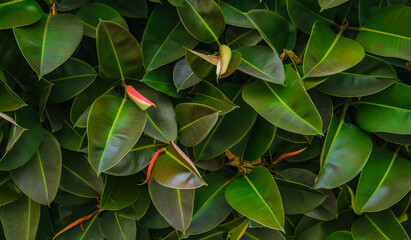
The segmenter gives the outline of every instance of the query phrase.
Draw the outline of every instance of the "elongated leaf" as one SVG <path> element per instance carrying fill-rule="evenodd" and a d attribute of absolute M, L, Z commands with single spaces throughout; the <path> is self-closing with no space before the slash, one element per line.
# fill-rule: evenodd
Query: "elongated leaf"
<path fill-rule="evenodd" d="M 295 70 L 290 66 L 286 66 L 285 87 L 259 80 L 256 81 L 246 87 L 243 92 L 243 99 L 258 112 L 263 117 L 271 123 L 283 129 L 297 133 L 309 135 L 322 134 L 322 123 L 320 115 L 305 90 Z"/>
<path fill-rule="evenodd" d="M 117 214 L 118 216 L 133 220 L 140 220 L 147 212 L 151 204 L 151 201 L 150 196 L 148 190 L 146 186 L 139 188 L 140 194 L 139 198 L 132 204 L 129 206 L 118 211 Z"/>
<path fill-rule="evenodd" d="M 23 196 L 18 200 L 3 207 L 0 213 L 0 219 L 2 223 L 6 239 L 11 240 L 19 240 L 23 239 L 32 240 L 36 239 L 36 234 L 40 218 L 40 205 L 27 197 Z"/>
<path fill-rule="evenodd" d="M 60 186 L 62 190 L 81 197 L 92 198 L 100 197 L 103 190 L 103 179 L 97 176 L 85 157 L 81 154 L 64 150 L 62 151 L 63 161 Z"/>
<path fill-rule="evenodd" d="M 231 182 L 229 174 L 221 172 L 204 175 L 204 180 L 208 183 L 208 187 L 203 187 L 196 190 L 194 201 L 194 207 L 193 214 L 190 226 L 186 231 L 186 235 L 197 234 L 202 233 L 208 231 L 212 229 L 224 220 L 230 213 L 232 209 L 225 199 L 224 193 L 227 185 Z"/>
<path fill-rule="evenodd" d="M 131 175 L 140 171 L 144 169 L 149 164 L 151 159 L 155 152 L 156 145 L 153 139 L 144 135 L 142 135 L 134 146 L 118 163 L 108 170 L 104 172 L 111 175 L 120 176 L 124 176 Z"/>
<path fill-rule="evenodd" d="M 354 66 L 362 60 L 365 55 L 364 50 L 360 44 L 353 40 L 342 36 L 343 31 L 342 30 L 336 35 L 329 27 L 329 25 L 321 21 L 317 21 L 313 26 L 310 38 L 305 53 L 303 62 L 304 78 L 309 77 L 318 77 L 330 75 L 341 72 Z"/>
<path fill-rule="evenodd" d="M 91 66 L 84 62 L 78 59 L 74 58 L 69 58 L 66 62 L 49 74 L 42 77 L 52 84 L 53 84 L 48 100 L 49 103 L 56 103 L 64 101 L 70 99 L 78 94 L 86 88 L 94 81 L 97 76 L 96 71 Z"/>
<path fill-rule="evenodd" d="M 280 231 L 267 228 L 248 228 L 242 238 L 244 240 L 283 240 L 287 239 L 280 233 Z"/>
<path fill-rule="evenodd" d="M 112 96 L 103 96 L 96 100 L 91 107 L 87 125 L 87 130 L 89 146 L 88 148 L 89 154 L 89 160 L 93 168 L 98 174 L 112 167 L 120 161 L 136 143 L 142 132 L 146 123 L 146 118 L 145 113 L 138 108 L 133 102 L 124 98 L 123 99 Z"/>
<path fill-rule="evenodd" d="M 283 65 L 280 59 L 276 53 L 271 49 L 264 46 L 257 45 L 255 46 L 247 47 L 236 49 L 236 51 L 240 52 L 242 56 L 241 61 L 242 61 L 238 69 L 243 72 L 255 77 L 266 81 L 275 83 L 280 84 L 284 84 L 285 78 L 285 74 Z"/>
<path fill-rule="evenodd" d="M 202 186 L 207 183 L 202 179 L 200 174 L 194 164 L 178 146 L 171 141 L 169 146 L 166 150 L 164 155 L 157 159 L 156 163 L 153 170 L 153 176 L 158 183 L 167 187 L 173 188 L 184 189 L 192 189 L 197 188 Z"/>
<path fill-rule="evenodd" d="M 191 221 L 191 217 L 193 212 L 194 190 L 192 189 L 177 189 L 165 187 L 157 182 L 153 179 L 150 179 L 148 187 L 151 198 L 154 205 L 161 215 L 166 219 L 168 223 L 176 229 L 185 232 L 189 226 Z"/>
<path fill-rule="evenodd" d="M 223 13 L 219 6 L 212 0 L 204 0 L 200 1 L 190 0 L 185 0 L 183 4 L 177 8 L 181 21 L 189 33 L 194 37 L 203 42 L 207 43 L 218 42 L 218 38 L 223 32 L 225 28 L 225 24 L 224 17 Z"/>
<path fill-rule="evenodd" d="M 141 81 L 143 82 L 152 88 L 158 91 L 166 94 L 173 97 L 179 98 L 181 97 L 177 91 L 177 90 L 173 82 L 173 66 L 170 64 L 163 66 L 154 70 L 150 71 L 146 73 Z"/>
<path fill-rule="evenodd" d="M 22 99 L 7 85 L 5 77 L 3 72 L 0 68 L 0 111 L 2 112 L 13 111 L 18 109 L 26 105 Z"/>
<path fill-rule="evenodd" d="M 396 81 L 397 76 L 395 70 L 391 65 L 384 61 L 371 55 L 366 54 L 363 60 L 355 66 L 341 73 L 329 76 L 325 82 L 317 86 L 317 89 L 334 96 L 343 97 L 355 97 L 369 95 L 385 89 Z"/>
<path fill-rule="evenodd" d="M 242 214 L 263 225 L 273 229 L 284 230 L 284 211 L 280 193 L 276 184 L 276 183 L 268 170 L 264 167 L 259 166 L 255 168 L 250 174 L 246 175 L 242 178 L 237 179 L 228 185 L 226 189 L 225 194 L 228 203 L 235 209 Z"/>
<path fill-rule="evenodd" d="M 255 10 L 249 11 L 246 15 L 251 22 L 260 33 L 262 37 L 269 46 L 276 52 L 281 52 L 285 47 L 288 40 L 288 25 L 284 18 L 279 14 L 270 10 L 262 9 L 260 10 Z M 283 34 L 278 34 L 280 32 Z"/>
<path fill-rule="evenodd" d="M 247 29 L 231 27 L 227 27 L 226 33 L 225 34 L 225 38 L 229 47 L 233 49 L 237 49 L 237 48 L 253 46 L 260 42 L 262 38 L 258 31 L 251 29 Z"/>
<path fill-rule="evenodd" d="M 101 210 L 109 210 L 113 211 L 122 209 L 130 205 L 137 200 L 140 194 L 139 189 L 135 186 L 136 182 L 134 176 L 120 177 L 116 177 L 107 175 L 105 181 L 103 193 L 101 199 Z"/>
<path fill-rule="evenodd" d="M 88 221 L 84 222 L 83 221 L 84 229 L 83 231 L 81 227 L 75 227 L 69 230 L 58 237 L 55 239 L 60 240 L 68 240 L 73 239 L 86 240 L 88 239 L 103 240 L 105 239 L 100 230 L 100 219 L 97 213 L 95 216 Z"/>
<path fill-rule="evenodd" d="M 82 39 L 83 32 L 82 23 L 73 16 L 69 14 L 64 14 L 52 15 L 50 12 L 48 15 L 44 15 L 41 20 L 34 24 L 26 27 L 14 28 L 14 34 L 20 49 L 27 61 L 40 78 L 49 73 L 65 62 L 72 54 Z"/>
<path fill-rule="evenodd" d="M 334 8 L 325 10 L 320 12 L 321 9 L 319 3 L 318 5 L 318 0 L 287 0 L 287 7 L 288 13 L 290 18 L 297 28 L 307 34 L 310 34 L 312 27 L 317 20 L 322 20 L 330 23 L 334 23 L 334 18 L 338 11 L 338 8 Z"/>
<path fill-rule="evenodd" d="M 44 130 L 44 133 L 41 145 L 32 159 L 28 163 L 21 167 L 11 171 L 10 174 L 14 181 L 25 194 L 38 203 L 49 206 L 56 196 L 59 185 L 62 168 L 62 158 L 59 144 L 52 134 Z"/>
<path fill-rule="evenodd" d="M 8 148 L 7 146 L 8 151 L 4 154 L 0 160 L 0 170 L 10 170 L 21 166 L 28 162 L 33 156 L 40 145 L 42 140 L 43 134 L 43 128 L 38 120 L 39 118 L 37 113 L 30 105 L 19 110 L 16 114 L 16 122 L 21 126 L 27 129 L 26 131 L 17 133 L 17 139 L 11 138 L 9 139 Z"/>
<path fill-rule="evenodd" d="M 411 31 L 409 31 L 409 24 L 403 24 L 409 22 L 408 20 L 411 16 L 411 7 L 405 6 L 389 6 L 391 7 L 384 8 L 378 11 L 369 18 L 363 26 L 359 29 L 360 31 L 357 37 L 357 41 L 362 45 L 367 52 L 383 56 L 401 58 L 411 62 L 411 55 L 409 54 L 411 51 Z"/>
<path fill-rule="evenodd" d="M 116 212 L 109 212 L 104 214 L 100 222 L 100 230 L 106 239 L 110 240 L 136 240 L 137 228 L 134 220 L 127 219 L 119 216 Z"/>
<path fill-rule="evenodd" d="M 112 8 L 104 4 L 96 2 L 92 2 L 84 5 L 75 14 L 80 20 L 83 24 L 84 31 L 84 35 L 94 38 L 96 38 L 96 33 L 97 27 L 101 19 L 102 20 L 115 22 L 123 27 L 128 30 L 128 26 L 126 22 L 122 16 L 118 12 Z"/>
<path fill-rule="evenodd" d="M 185 59 L 185 58 L 178 60 L 177 62 L 174 66 L 173 73 L 173 80 L 174 84 L 176 87 L 178 92 L 183 89 L 185 89 L 194 85 L 201 81 L 201 79 L 196 76 L 193 72 Z"/>
<path fill-rule="evenodd" d="M 35 0 L 21 0 L 15 1 L 11 0 L 7 0 L 0 3 L 0 29 L 3 29 L 23 26 L 32 24 L 39 20 L 43 13 L 41 8 Z"/>
<path fill-rule="evenodd" d="M 399 134 L 411 134 L 411 102 L 410 98 L 411 90 L 411 86 L 397 82 L 388 88 L 378 93 L 362 98 L 359 107 L 357 117 L 357 121 L 360 127 L 369 132 L 385 132 Z"/>
<path fill-rule="evenodd" d="M 127 78 L 135 78 L 142 66 L 142 53 L 139 44 L 132 34 L 130 33 L 120 25 L 116 23 L 108 21 L 101 21 L 97 27 L 97 51 L 98 55 L 100 76 L 107 79 L 114 80 L 124 80 Z"/>
<path fill-rule="evenodd" d="M 321 5 L 321 10 L 326 10 L 324 9 L 332 8 L 344 3 L 345 2 L 349 1 L 347 0 L 318 0 L 320 7 Z"/>
<path fill-rule="evenodd" d="M 361 174 L 356 194 L 356 202 L 360 212 L 375 212 L 380 211 L 392 206 L 403 198 L 411 189 L 411 179 L 409 173 L 411 170 L 411 163 L 403 157 L 398 156 L 398 152 L 393 153 L 385 149 L 379 148 L 374 148 L 370 157 Z"/>
<path fill-rule="evenodd" d="M 187 49 L 186 48 L 185 57 L 187 62 L 194 74 L 199 78 L 211 82 L 215 81 L 216 77 L 216 66 L 218 62 L 218 59 L 213 55 L 206 54 Z"/>
<path fill-rule="evenodd" d="M 226 23 L 232 25 L 245 28 L 254 28 L 254 26 L 247 17 L 246 13 L 254 9 L 263 8 L 264 8 L 264 4 L 261 3 L 261 2 L 249 0 L 238 1 L 234 0 L 225 0 L 219 2 L 219 5 L 223 11 Z"/>
<path fill-rule="evenodd" d="M 83 135 L 84 130 L 82 129 L 79 131 L 65 121 L 64 122 L 62 129 L 56 132 L 54 135 L 57 139 L 61 147 L 72 151 L 79 151 L 82 147 Z"/>
<path fill-rule="evenodd" d="M 350 231 L 346 231 L 342 230 L 343 231 L 337 231 L 327 236 L 326 240 L 353 240 L 353 239 L 352 235 Z"/>
<path fill-rule="evenodd" d="M 242 159 L 248 160 L 249 161 L 253 161 L 259 158 L 265 154 L 269 148 L 271 144 L 274 139 L 276 131 L 276 127 L 263 118 L 262 117 L 258 117 L 253 126 L 244 138 L 236 145 L 230 149 L 231 152 Z"/>
<path fill-rule="evenodd" d="M 277 184 L 283 201 L 284 209 L 285 214 L 299 214 L 307 212 L 319 206 L 326 199 L 326 195 L 319 191 L 313 189 L 305 185 L 290 181 L 280 179 L 276 179 Z"/>
<path fill-rule="evenodd" d="M 190 147 L 194 146 L 201 142 L 207 135 L 211 130 L 215 124 L 217 120 L 219 112 L 205 105 L 192 103 L 182 103 L 177 105 L 175 110 L 177 118 L 177 122 L 179 126 L 179 131 L 181 134 L 180 142 L 184 145 Z"/>
<path fill-rule="evenodd" d="M 144 58 L 144 66 L 149 71 L 171 62 L 185 55 L 185 48 L 192 49 L 197 45 L 198 41 L 187 32 L 180 20 L 176 11 L 170 6 L 163 5 L 156 8 L 151 14 L 143 35 L 142 44 L 142 50 Z"/>
<path fill-rule="evenodd" d="M 194 147 L 194 153 L 196 160 L 207 160 L 218 156 L 239 142 L 246 134 L 249 131 L 256 119 L 257 113 L 250 108 L 241 98 L 240 96 L 242 89 L 239 85 L 232 83 L 226 83 L 221 85 L 220 84 L 220 89 L 226 94 L 229 99 L 240 107 L 225 115 L 219 117 L 216 124 L 206 138 L 199 144 Z"/>
<path fill-rule="evenodd" d="M 147 116 L 147 123 L 144 129 L 144 133 L 162 142 L 167 143 L 176 139 L 177 135 L 177 123 L 175 119 L 175 115 L 174 108 L 169 99 L 164 95 L 158 92 L 157 92 L 144 89 L 139 92 L 151 101 L 156 105 L 156 108 L 150 108 L 146 110 Z"/>
<path fill-rule="evenodd" d="M 321 169 L 316 180 L 316 188 L 325 188 L 330 189 L 341 185 L 347 182 L 356 176 L 362 169 L 366 163 L 372 151 L 372 142 L 369 136 L 355 125 L 349 123 L 345 123 L 344 119 L 340 119 L 334 115 L 323 147 L 320 163 Z"/>
<path fill-rule="evenodd" d="M 376 240 L 399 239 L 403 239 L 405 240 L 410 239 L 404 229 L 398 221 L 398 220 L 392 212 L 391 210 L 385 210 L 385 211 L 373 213 L 368 213 L 363 216 L 354 222 L 351 229 L 352 235 L 355 240 L 359 239 L 364 240 Z"/>
<path fill-rule="evenodd" d="M 223 93 L 217 88 L 213 85 L 206 81 L 202 81 L 194 87 L 191 91 L 195 96 L 193 102 L 209 106 L 214 109 L 221 111 L 219 114 L 222 115 L 231 112 L 234 108 L 238 107 Z"/>

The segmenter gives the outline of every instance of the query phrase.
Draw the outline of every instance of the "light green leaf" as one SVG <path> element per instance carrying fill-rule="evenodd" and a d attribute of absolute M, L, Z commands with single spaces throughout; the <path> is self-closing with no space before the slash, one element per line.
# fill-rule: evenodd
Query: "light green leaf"
<path fill-rule="evenodd" d="M 318 0 L 319 4 L 321 7 L 321 11 L 326 9 L 335 7 L 348 1 L 349 0 Z"/>
<path fill-rule="evenodd" d="M 311 34 L 304 56 L 303 62 L 304 78 L 309 77 L 318 77 L 330 75 L 344 71 L 354 66 L 362 60 L 365 55 L 364 50 L 360 44 L 353 40 L 342 36 L 343 29 L 336 34 L 330 29 L 328 24 L 318 20 L 313 26 Z"/>
<path fill-rule="evenodd" d="M 264 81 L 258 80 L 246 86 L 243 92 L 243 99 L 251 106 L 263 117 L 271 123 L 278 127 L 285 129 L 285 130 L 307 135 L 322 134 L 322 121 L 318 112 L 310 98 L 306 92 L 295 70 L 290 66 L 286 66 L 285 87 Z"/>
<path fill-rule="evenodd" d="M 0 68 L 0 112 L 3 112 L 14 111 L 26 105 L 24 101 L 7 85 L 5 76 L 2 70 Z"/>
<path fill-rule="evenodd" d="M 273 229 L 284 230 L 284 210 L 279 190 L 274 179 L 267 168 L 260 166 L 255 168 L 250 174 L 245 175 L 241 178 L 237 179 L 228 185 L 226 189 L 225 194 L 228 203 L 236 210 L 247 217 L 263 225 Z M 252 204 L 253 208 L 249 208 Z"/>
<path fill-rule="evenodd" d="M 35 0 L 5 0 L 0 3 L 0 29 L 4 29 L 23 26 L 32 24 L 39 20 L 43 14 L 42 10 Z"/>

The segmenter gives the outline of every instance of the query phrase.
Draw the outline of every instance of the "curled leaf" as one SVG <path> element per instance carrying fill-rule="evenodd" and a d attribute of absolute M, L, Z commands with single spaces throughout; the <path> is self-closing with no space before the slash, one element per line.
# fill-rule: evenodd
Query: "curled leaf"
<path fill-rule="evenodd" d="M 220 53 L 220 57 L 218 61 L 216 73 L 217 77 L 217 81 L 218 83 L 218 78 L 226 72 L 231 59 L 232 53 L 230 47 L 229 47 L 226 45 L 220 45 L 219 49 Z"/>
<path fill-rule="evenodd" d="M 155 104 L 150 101 L 138 92 L 133 86 L 129 85 L 125 87 L 127 93 L 131 100 L 133 100 L 141 110 L 145 110 L 151 106 L 157 107 L 155 105 Z"/>

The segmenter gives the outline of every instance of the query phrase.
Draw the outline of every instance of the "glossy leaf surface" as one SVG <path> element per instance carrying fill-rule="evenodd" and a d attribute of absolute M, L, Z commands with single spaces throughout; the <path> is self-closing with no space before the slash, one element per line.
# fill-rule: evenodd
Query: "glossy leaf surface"
<path fill-rule="evenodd" d="M 43 13 L 40 7 L 35 0 L 26 0 L 16 1 L 11 0 L 7 1 L 3 1 L 0 5 L 0 29 L 4 29 L 8 28 L 17 27 L 33 24 L 40 19 Z"/>

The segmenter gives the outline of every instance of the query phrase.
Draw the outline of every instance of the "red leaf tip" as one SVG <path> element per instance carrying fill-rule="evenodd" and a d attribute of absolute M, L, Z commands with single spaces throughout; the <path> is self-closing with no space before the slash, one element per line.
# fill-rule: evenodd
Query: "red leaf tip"
<path fill-rule="evenodd" d="M 129 85 L 125 87 L 125 89 L 127 93 L 131 100 L 132 100 L 136 103 L 138 107 L 144 111 L 145 110 L 149 107 L 152 106 L 156 107 L 155 104 L 150 101 L 138 92 L 133 86 Z"/>

